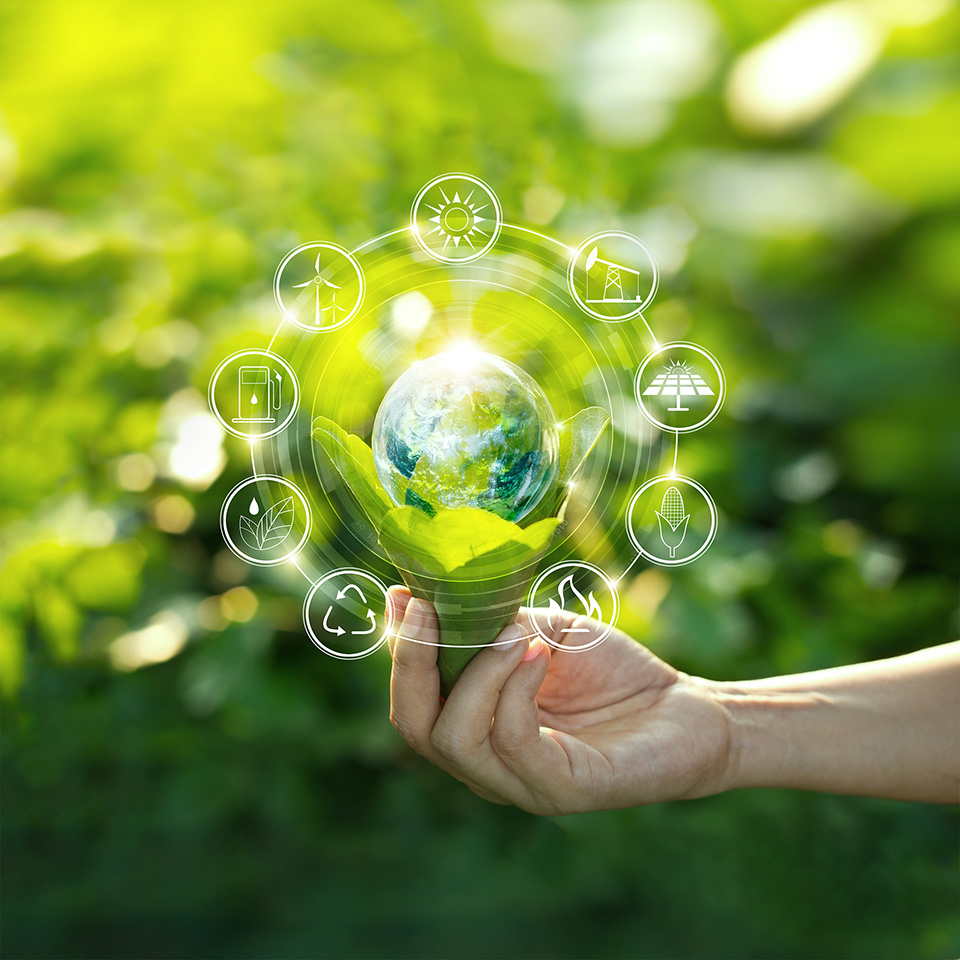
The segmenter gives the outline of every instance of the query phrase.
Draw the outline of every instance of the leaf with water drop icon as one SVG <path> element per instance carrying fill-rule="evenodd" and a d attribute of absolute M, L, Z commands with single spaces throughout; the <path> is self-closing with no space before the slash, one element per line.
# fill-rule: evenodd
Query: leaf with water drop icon
<path fill-rule="evenodd" d="M 293 497 L 290 496 L 272 506 L 266 513 L 258 525 L 258 531 L 261 544 L 259 549 L 265 549 L 279 544 L 288 536 L 292 528 L 294 516 Z"/>
<path fill-rule="evenodd" d="M 245 516 L 241 516 L 239 522 L 239 529 L 242 540 L 250 547 L 257 550 L 261 549 L 258 530 L 258 525 Z"/>

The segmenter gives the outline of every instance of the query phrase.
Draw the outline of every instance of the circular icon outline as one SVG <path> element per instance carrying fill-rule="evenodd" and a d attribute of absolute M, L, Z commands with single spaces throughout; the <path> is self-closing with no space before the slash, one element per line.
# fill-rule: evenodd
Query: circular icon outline
<path fill-rule="evenodd" d="M 311 241 L 299 245 L 288 252 L 277 267 L 274 278 L 273 289 L 275 301 L 284 319 L 300 329 L 313 333 L 325 333 L 341 328 L 351 321 L 360 310 L 365 296 L 366 288 L 365 276 L 358 260 L 350 251 L 331 241 Z M 320 327 L 307 325 L 295 318 L 287 309 L 282 299 L 280 288 L 283 270 L 292 258 L 307 249 L 326 249 L 346 258 L 356 273 L 359 281 L 359 290 L 356 302 L 350 311 L 339 321 L 327 326 Z"/>
<path fill-rule="evenodd" d="M 634 394 L 642 415 L 653 425 L 671 433 L 690 433 L 700 429 L 710 423 L 718 415 L 725 399 L 726 391 L 725 375 L 719 362 L 708 350 L 696 344 L 686 341 L 673 341 L 657 347 L 644 358 L 634 379 Z M 705 357 L 714 369 L 718 378 L 719 389 L 717 401 L 710 412 L 701 420 L 691 425 L 680 427 L 664 424 L 648 411 L 643 401 L 640 387 L 644 371 L 651 361 L 665 351 L 674 348 L 691 349 Z"/>
<path fill-rule="evenodd" d="M 718 524 L 718 514 L 716 506 L 710 494 L 699 482 L 688 477 L 672 474 L 665 474 L 652 479 L 643 484 L 632 496 L 627 508 L 625 520 L 628 538 L 640 555 L 659 566 L 681 566 L 692 562 L 702 556 L 712 543 L 716 536 Z M 679 482 L 688 484 L 700 492 L 707 504 L 711 515 L 711 526 L 703 543 L 691 556 L 681 559 L 664 559 L 651 554 L 641 546 L 632 527 L 632 519 L 633 511 L 641 495 L 652 486 L 665 481 L 675 483 Z"/>
<path fill-rule="evenodd" d="M 276 435 L 288 426 L 297 412 L 300 398 L 300 387 L 299 382 L 292 368 L 282 357 L 267 350 L 252 348 L 234 353 L 220 362 L 212 375 L 208 388 L 208 405 L 217 422 L 230 434 L 241 439 L 252 440 L 267 439 Z M 280 423 L 267 432 L 257 433 L 246 433 L 236 428 L 222 416 L 217 406 L 215 394 L 216 385 L 224 369 L 232 362 L 246 356 L 254 356 L 278 362 L 290 377 L 294 386 L 294 395 L 288 413 Z"/>
<path fill-rule="evenodd" d="M 236 556 L 249 563 L 259 566 L 275 566 L 287 561 L 300 552 L 308 541 L 312 522 L 309 506 L 304 494 L 295 484 L 283 477 L 270 474 L 251 476 L 237 484 L 225 498 L 221 511 L 220 522 L 221 533 L 226 544 Z M 306 518 L 304 530 L 296 547 L 281 557 L 267 560 L 251 557 L 238 547 L 230 535 L 227 523 L 227 512 L 232 501 L 241 490 L 248 486 L 263 481 L 273 481 L 278 482 L 291 489 L 301 502 Z"/>
<path fill-rule="evenodd" d="M 528 592 L 527 608 L 535 608 L 536 593 L 546 578 L 559 570 L 570 568 L 586 569 L 599 577 L 612 595 L 614 603 L 613 616 L 603 632 L 588 644 L 572 647 L 557 643 L 542 631 L 536 618 L 531 618 L 536 634 L 554 649 L 569 653 L 582 653 L 594 648 L 606 639 L 612 632 L 619 617 L 620 603 L 616 582 L 611 579 L 597 566 L 586 561 L 563 561 L 552 566 L 538 576 Z"/>
<path fill-rule="evenodd" d="M 491 187 L 478 177 L 464 173 L 448 173 L 435 177 L 423 186 L 416 196 L 411 207 L 410 228 L 416 242 L 420 249 L 431 257 L 441 262 L 452 264 L 470 263 L 484 256 L 495 244 L 501 232 L 503 223 L 503 213 L 499 199 Z M 417 216 L 420 205 L 428 190 L 448 180 L 465 180 L 481 188 L 489 197 L 496 213 L 494 229 L 490 237 L 483 247 L 468 256 L 462 257 L 449 257 L 432 249 L 420 232 Z"/>
<path fill-rule="evenodd" d="M 344 567 L 327 573 L 313 584 L 305 599 L 302 612 L 303 624 L 308 636 L 317 648 L 333 658 L 343 660 L 355 660 L 364 658 L 372 654 L 383 645 L 394 624 L 394 610 L 387 588 L 379 578 L 363 569 Z M 381 632 L 380 638 L 366 650 L 354 653 L 346 653 L 335 650 L 325 645 L 316 634 L 309 616 L 309 608 L 313 598 L 323 584 L 335 577 L 341 575 L 360 576 L 370 581 L 381 591 L 385 599 L 386 624 Z"/>
<path fill-rule="evenodd" d="M 624 231 L 608 230 L 592 235 L 580 243 L 574 251 L 569 262 L 567 272 L 567 284 L 569 293 L 579 307 L 586 313 L 592 317 L 606 323 L 620 323 L 636 318 L 648 307 L 655 297 L 659 287 L 659 269 L 653 254 L 644 242 L 634 235 Z M 640 247 L 652 266 L 652 279 L 649 293 L 643 302 L 629 313 L 620 317 L 612 317 L 602 314 L 588 306 L 576 290 L 574 279 L 577 262 L 586 247 L 607 237 L 615 237 L 633 242 Z"/>

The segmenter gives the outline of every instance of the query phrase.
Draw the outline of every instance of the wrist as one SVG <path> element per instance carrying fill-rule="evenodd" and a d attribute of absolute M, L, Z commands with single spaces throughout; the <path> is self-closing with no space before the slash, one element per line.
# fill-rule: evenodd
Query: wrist
<path fill-rule="evenodd" d="M 822 744 L 814 757 L 809 754 L 810 729 L 825 714 L 833 713 L 837 705 L 823 693 L 758 688 L 752 685 L 733 683 L 716 683 L 712 692 L 727 721 L 727 755 L 722 778 L 722 791 L 754 787 L 803 787 L 817 779 L 817 769 L 823 762 Z"/>

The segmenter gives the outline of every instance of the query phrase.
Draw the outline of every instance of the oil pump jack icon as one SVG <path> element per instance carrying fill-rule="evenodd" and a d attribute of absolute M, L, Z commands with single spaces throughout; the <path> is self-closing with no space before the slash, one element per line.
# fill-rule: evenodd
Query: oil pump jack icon
<path fill-rule="evenodd" d="M 560 634 L 587 634 L 591 632 L 589 628 L 576 626 L 581 622 L 581 616 L 603 620 L 601 607 L 595 598 L 592 589 L 587 598 L 578 590 L 574 583 L 574 575 L 571 574 L 561 581 L 557 589 L 560 599 L 559 604 L 554 598 L 550 596 L 548 607 L 549 611 L 547 620 L 549 628 L 553 631 L 555 621 L 567 607 L 566 590 L 568 586 L 572 596 L 570 601 L 571 605 L 570 613 L 577 612 L 577 617 L 570 626 L 560 630 Z M 572 609 L 574 600 L 582 606 L 583 614 Z"/>
<path fill-rule="evenodd" d="M 331 626 L 330 618 L 334 611 L 334 607 L 332 603 L 327 609 L 322 622 L 323 630 L 328 634 L 340 637 L 349 632 L 340 625 Z M 351 636 L 362 636 L 369 635 L 375 632 L 377 628 L 376 614 L 368 605 L 365 618 L 370 625 L 368 629 L 349 631 Z M 337 592 L 336 601 L 344 600 L 350 591 L 355 591 L 364 606 L 369 603 L 361 588 L 357 584 L 349 583 Z"/>
<path fill-rule="evenodd" d="M 628 303 L 641 302 L 644 298 L 640 286 L 640 273 L 632 268 L 600 258 L 598 246 L 594 246 L 589 252 L 584 265 L 586 280 L 586 303 Z"/>

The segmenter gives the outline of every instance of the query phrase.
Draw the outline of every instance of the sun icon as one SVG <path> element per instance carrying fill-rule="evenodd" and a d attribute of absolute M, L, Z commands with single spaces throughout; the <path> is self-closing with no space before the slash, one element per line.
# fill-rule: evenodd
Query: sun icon
<path fill-rule="evenodd" d="M 482 257 L 494 246 L 502 228 L 502 208 L 494 192 L 480 179 L 468 174 L 459 173 L 442 175 L 428 182 L 417 195 L 411 211 L 411 231 L 416 242 L 429 256 L 446 263 L 466 263 Z"/>
<path fill-rule="evenodd" d="M 479 223 L 485 223 L 487 219 L 479 214 L 488 204 L 471 203 L 475 190 L 466 195 L 464 199 L 460 199 L 459 192 L 455 192 L 452 201 L 441 188 L 438 188 L 444 202 L 438 205 L 426 204 L 429 209 L 435 211 L 436 215 L 427 219 L 436 225 L 428 235 L 439 232 L 444 239 L 443 252 L 452 239 L 455 248 L 459 247 L 461 240 L 465 241 L 470 247 L 475 248 L 470 236 L 477 235 L 485 240 L 489 235 L 487 231 L 479 227 Z"/>

